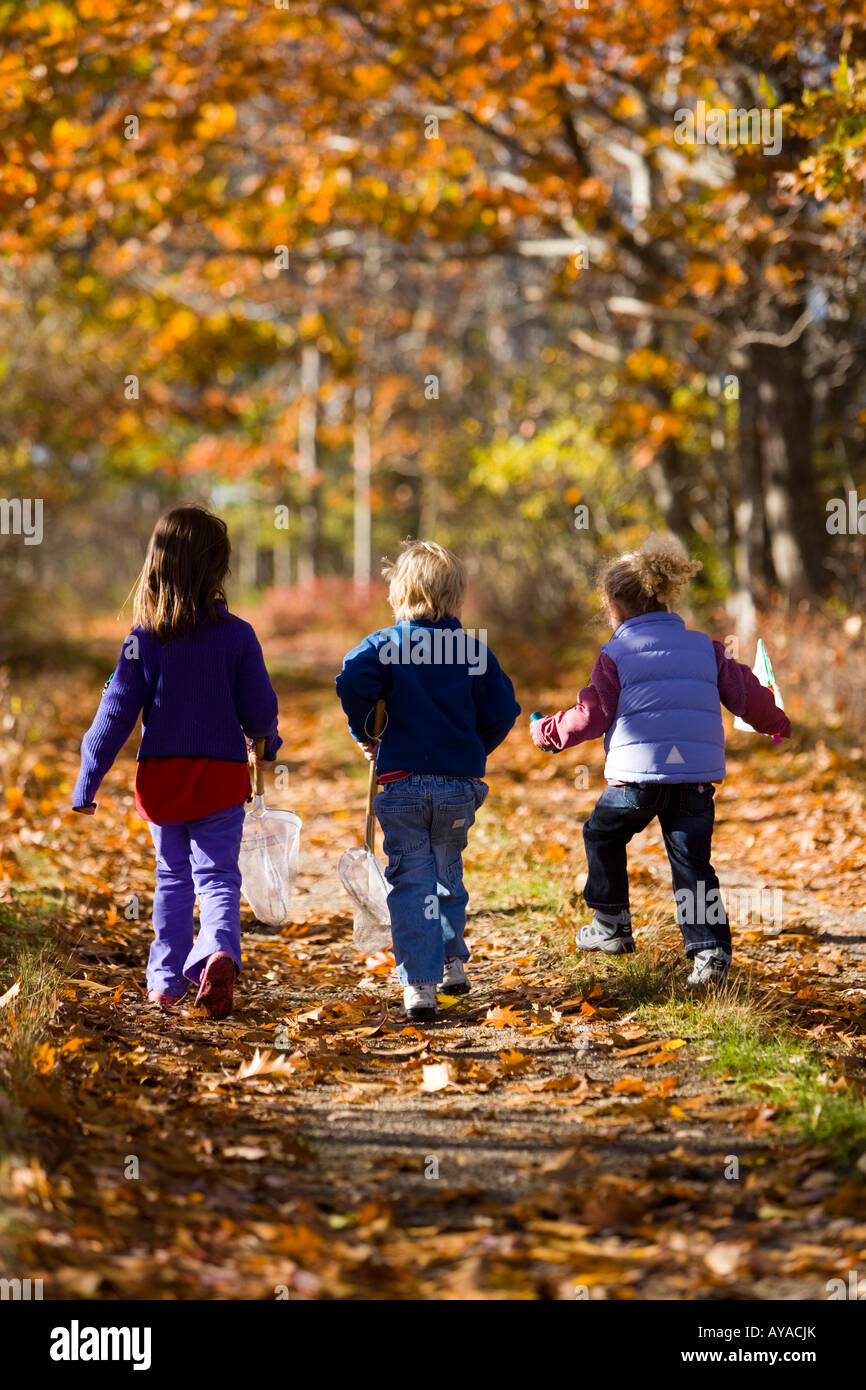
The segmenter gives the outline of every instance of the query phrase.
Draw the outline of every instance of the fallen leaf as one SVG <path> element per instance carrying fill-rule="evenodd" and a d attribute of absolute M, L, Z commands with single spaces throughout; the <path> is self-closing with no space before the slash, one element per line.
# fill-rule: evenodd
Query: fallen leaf
<path fill-rule="evenodd" d="M 710 1270 L 720 1278 L 729 1278 L 747 1266 L 749 1255 L 752 1249 L 752 1243 L 744 1240 L 730 1240 L 716 1243 L 708 1249 L 704 1255 L 704 1261 Z"/>
<path fill-rule="evenodd" d="M 499 1028 L 512 1027 L 525 1027 L 525 1020 L 523 1015 L 509 1006 L 494 1006 L 488 1010 L 484 1018 L 483 1022 Z"/>
<path fill-rule="evenodd" d="M 457 1078 L 455 1069 L 451 1063 L 446 1062 L 427 1064 L 423 1066 L 423 1077 L 421 1089 L 428 1092 L 438 1092 L 456 1083 Z"/>
<path fill-rule="evenodd" d="M 294 1074 L 296 1069 L 292 1059 L 269 1050 L 261 1051 L 257 1048 L 252 1059 L 248 1062 L 242 1063 L 235 1073 L 226 1073 L 227 1077 L 232 1080 L 238 1081 L 250 1079 L 265 1075 L 281 1075 L 286 1076 Z"/>
<path fill-rule="evenodd" d="M 638 1064 L 649 1067 L 665 1064 L 670 1061 L 675 1060 L 677 1055 L 675 1051 L 669 1050 L 665 1050 L 654 1056 L 645 1058 Z"/>
<path fill-rule="evenodd" d="M 437 1002 L 440 1008 L 446 1011 L 462 1003 L 466 1002 L 464 996 L 455 996 L 437 992 Z"/>
<path fill-rule="evenodd" d="M 573 1160 L 577 1152 L 576 1148 L 568 1148 L 554 1154 L 543 1162 L 539 1171 L 544 1174 L 549 1174 L 561 1172 Z"/>
<path fill-rule="evenodd" d="M 647 1082 L 641 1078 L 634 1076 L 625 1076 L 615 1083 L 612 1089 L 614 1093 L 635 1094 L 641 1094 L 646 1090 Z"/>
<path fill-rule="evenodd" d="M 666 1097 L 674 1090 L 679 1083 L 680 1078 L 676 1075 L 670 1075 L 661 1079 L 661 1080 L 654 1090 L 654 1094 L 659 1096 Z"/>
<path fill-rule="evenodd" d="M 539 1089 L 545 1092 L 569 1092 L 578 1090 L 585 1096 L 589 1091 L 589 1084 L 585 1075 L 568 1074 L 563 1076 L 553 1077 L 543 1082 Z"/>
<path fill-rule="evenodd" d="M 47 1043 L 43 1043 L 35 1050 L 33 1061 L 33 1069 L 37 1074 L 44 1075 L 53 1069 L 56 1059 L 56 1051 L 54 1047 Z"/>
<path fill-rule="evenodd" d="M 522 1069 L 531 1064 L 531 1059 L 517 1050 L 512 1048 L 498 1052 L 498 1056 L 508 1071 L 516 1071 Z"/>
<path fill-rule="evenodd" d="M 0 997 L 0 1008 L 2 1008 L 17 996 L 20 990 L 21 977 Z"/>

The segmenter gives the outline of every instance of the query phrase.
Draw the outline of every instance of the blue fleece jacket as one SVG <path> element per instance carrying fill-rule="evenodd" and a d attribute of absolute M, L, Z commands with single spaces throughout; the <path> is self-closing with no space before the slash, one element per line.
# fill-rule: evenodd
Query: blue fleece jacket
<path fill-rule="evenodd" d="M 265 760 L 273 760 L 282 741 L 277 732 L 277 700 L 265 667 L 261 646 L 251 625 L 221 608 L 223 621 L 201 624 L 193 637 L 176 637 L 164 644 L 137 625 L 126 638 L 116 668 L 105 687 L 97 713 L 81 747 L 81 766 L 73 797 L 73 807 L 90 806 L 99 786 L 142 714 L 142 737 L 137 759 L 186 756 L 245 762 L 248 755 L 246 740 L 266 739 Z"/>
<path fill-rule="evenodd" d="M 505 739 L 520 712 L 512 684 L 491 651 L 453 617 L 435 621 L 405 621 L 370 634 L 346 656 L 335 684 L 353 737 L 361 742 L 372 737 L 374 705 L 381 698 L 386 701 L 387 719 L 377 758 L 378 774 L 396 771 L 457 776 L 484 776 L 487 755 Z"/>

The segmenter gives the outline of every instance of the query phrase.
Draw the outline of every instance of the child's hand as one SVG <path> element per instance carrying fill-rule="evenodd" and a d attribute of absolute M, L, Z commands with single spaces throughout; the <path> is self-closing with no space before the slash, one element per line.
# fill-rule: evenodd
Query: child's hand
<path fill-rule="evenodd" d="M 359 747 L 362 751 L 366 759 L 371 762 L 375 760 L 378 751 L 380 740 L 370 740 L 368 741 L 359 742 Z"/>
<path fill-rule="evenodd" d="M 537 748 L 542 751 L 553 751 L 542 733 L 543 716 L 539 712 L 535 712 L 531 717 L 530 726 L 530 733 L 533 741 Z"/>
<path fill-rule="evenodd" d="M 249 756 L 250 765 L 254 774 L 260 767 L 263 772 L 275 766 L 275 760 L 270 760 L 260 759 L 254 750 L 251 750 Z"/>

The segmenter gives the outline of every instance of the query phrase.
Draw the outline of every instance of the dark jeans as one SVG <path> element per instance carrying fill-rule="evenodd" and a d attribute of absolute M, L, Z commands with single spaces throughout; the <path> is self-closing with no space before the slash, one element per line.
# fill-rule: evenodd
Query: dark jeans
<path fill-rule="evenodd" d="M 718 946 L 731 950 L 731 936 L 717 877 L 710 860 L 714 813 L 714 788 L 712 784 L 641 783 L 607 787 L 582 830 L 589 869 L 583 897 L 590 908 L 615 915 L 630 907 L 626 847 L 631 838 L 658 816 L 670 865 L 679 925 L 683 933 L 687 956 Z"/>

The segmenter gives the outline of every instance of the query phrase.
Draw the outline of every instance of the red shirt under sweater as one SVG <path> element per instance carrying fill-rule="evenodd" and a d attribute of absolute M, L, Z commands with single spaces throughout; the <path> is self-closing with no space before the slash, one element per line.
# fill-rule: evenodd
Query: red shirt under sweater
<path fill-rule="evenodd" d="M 244 802 L 251 794 L 249 764 L 205 757 L 166 757 L 145 759 L 137 763 L 135 786 L 136 807 L 143 819 L 162 825 L 199 819 Z"/>

